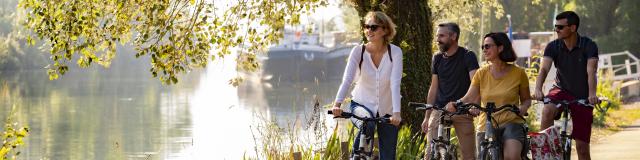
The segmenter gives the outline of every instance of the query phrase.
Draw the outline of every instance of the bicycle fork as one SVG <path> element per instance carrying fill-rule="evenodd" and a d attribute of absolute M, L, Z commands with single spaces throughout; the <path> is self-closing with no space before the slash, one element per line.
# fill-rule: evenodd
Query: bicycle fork
<path fill-rule="evenodd" d="M 366 128 L 361 131 L 359 139 L 358 138 L 359 143 L 358 150 L 354 151 L 354 159 L 360 160 L 358 159 L 364 159 L 368 160 L 372 158 L 373 156 L 373 135 L 370 136 L 366 134 L 369 128 Z"/>

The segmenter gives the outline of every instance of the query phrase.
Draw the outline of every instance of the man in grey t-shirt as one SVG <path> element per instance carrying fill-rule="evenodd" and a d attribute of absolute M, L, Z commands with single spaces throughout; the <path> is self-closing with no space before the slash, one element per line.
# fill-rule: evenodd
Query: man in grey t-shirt
<path fill-rule="evenodd" d="M 448 102 L 455 101 L 464 96 L 470 86 L 471 80 L 475 72 L 479 67 L 475 53 L 464 48 L 458 46 L 458 41 L 460 30 L 458 25 L 454 23 L 443 23 L 438 25 L 436 38 L 439 46 L 440 53 L 433 56 L 432 65 L 431 69 L 432 73 L 431 84 L 427 98 L 427 103 L 439 107 L 444 107 Z M 461 150 L 463 159 L 475 159 L 475 133 L 473 123 L 473 117 L 466 115 L 458 115 L 452 117 L 454 127 L 459 140 Z M 429 143 L 437 136 L 437 129 L 439 122 L 439 116 L 442 112 L 427 110 L 422 125 L 423 132 L 427 134 Z M 430 148 L 427 148 L 427 160 L 429 158 Z"/>

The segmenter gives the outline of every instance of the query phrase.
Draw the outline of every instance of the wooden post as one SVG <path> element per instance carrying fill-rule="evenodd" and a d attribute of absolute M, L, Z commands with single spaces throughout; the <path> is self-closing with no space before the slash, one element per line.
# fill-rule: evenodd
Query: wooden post
<path fill-rule="evenodd" d="M 296 160 L 302 160 L 301 153 L 299 152 L 294 152 L 293 155 L 293 159 Z"/>
<path fill-rule="evenodd" d="M 349 148 L 349 143 L 348 141 L 346 142 L 341 142 L 342 159 L 344 160 L 348 160 L 351 154 L 350 155 Z"/>

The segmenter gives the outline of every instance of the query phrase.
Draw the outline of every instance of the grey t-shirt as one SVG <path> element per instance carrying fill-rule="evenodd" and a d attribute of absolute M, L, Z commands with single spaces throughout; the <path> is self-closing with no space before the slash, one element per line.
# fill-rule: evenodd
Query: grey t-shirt
<path fill-rule="evenodd" d="M 465 95 L 470 85 L 472 77 L 469 77 L 469 72 L 478 69 L 479 67 L 478 61 L 474 52 L 461 47 L 459 47 L 456 53 L 450 57 L 445 57 L 444 53 L 437 54 L 433 57 L 432 66 L 432 74 L 437 75 L 438 79 L 438 93 L 436 97 L 435 105 L 443 108 L 446 103 L 460 99 Z"/>

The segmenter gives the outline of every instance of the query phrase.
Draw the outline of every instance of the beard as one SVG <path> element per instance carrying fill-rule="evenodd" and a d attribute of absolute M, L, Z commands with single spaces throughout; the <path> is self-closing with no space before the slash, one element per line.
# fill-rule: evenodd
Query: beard
<path fill-rule="evenodd" d="M 441 52 L 445 52 L 449 50 L 448 49 L 452 46 L 451 45 L 450 43 L 438 42 L 438 47 Z"/>

